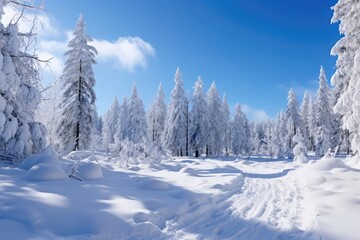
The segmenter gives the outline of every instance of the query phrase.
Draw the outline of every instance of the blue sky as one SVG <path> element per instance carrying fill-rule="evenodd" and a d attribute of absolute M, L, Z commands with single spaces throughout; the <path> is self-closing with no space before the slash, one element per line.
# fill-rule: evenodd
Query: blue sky
<path fill-rule="evenodd" d="M 246 110 L 250 118 L 255 119 L 264 117 L 266 113 L 273 118 L 280 109 L 285 107 L 287 94 L 290 87 L 294 87 L 300 100 L 304 90 L 316 91 L 320 65 L 323 65 L 329 80 L 333 73 L 336 59 L 330 55 L 330 49 L 339 38 L 338 26 L 330 23 L 332 12 L 330 8 L 337 1 L 307 0 L 298 1 L 280 0 L 230 0 L 226 1 L 210 0 L 152 0 L 109 0 L 105 1 L 93 0 L 45 0 L 46 13 L 52 33 L 45 30 L 41 37 L 44 44 L 39 49 L 57 58 L 61 69 L 61 53 L 68 38 L 67 32 L 72 31 L 81 12 L 87 24 L 88 34 L 96 39 L 99 52 L 98 64 L 95 66 L 97 103 L 98 109 L 101 114 L 107 110 L 116 94 L 119 98 L 130 95 L 133 82 L 135 82 L 146 107 L 150 105 L 156 92 L 159 82 L 163 83 L 166 96 L 168 101 L 173 84 L 173 75 L 178 65 L 182 72 L 186 90 L 191 96 L 193 84 L 199 74 L 203 77 L 206 91 L 214 80 L 220 93 L 225 93 L 232 108 L 236 102 L 247 105 Z M 129 52 L 125 46 L 130 46 Z M 129 56 L 118 56 L 122 54 Z"/>

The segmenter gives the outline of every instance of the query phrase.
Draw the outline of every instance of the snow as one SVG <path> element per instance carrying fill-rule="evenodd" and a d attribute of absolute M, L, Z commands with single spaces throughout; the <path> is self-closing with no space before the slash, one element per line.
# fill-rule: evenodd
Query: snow
<path fill-rule="evenodd" d="M 360 228 L 358 217 L 360 213 L 360 189 L 355 187 L 360 182 L 359 170 L 347 165 L 350 159 L 325 158 L 300 164 L 292 161 L 271 159 L 266 157 L 250 157 L 245 159 L 231 157 L 194 159 L 185 157 L 172 159 L 162 164 L 149 165 L 145 164 L 131 165 L 127 168 L 119 168 L 116 160 L 103 153 L 73 152 L 60 163 L 50 151 L 45 153 L 28 157 L 20 169 L 4 165 L 0 166 L 0 230 L 2 238 L 7 239 L 251 239 L 336 239 L 353 240 L 358 239 Z M 85 181 L 68 178 L 63 169 L 67 170 L 78 162 L 78 176 Z M 48 176 L 59 176 L 56 180 Z"/>
<path fill-rule="evenodd" d="M 57 165 L 50 163 L 39 163 L 30 168 L 27 172 L 25 176 L 25 180 L 30 181 L 47 181 L 56 180 L 67 179 L 68 177 L 63 168 Z"/>
<path fill-rule="evenodd" d="M 99 179 L 103 177 L 103 173 L 101 168 L 98 164 L 85 162 L 86 163 L 81 163 L 81 165 L 77 168 L 78 172 L 77 176 L 82 179 L 85 180 Z"/>

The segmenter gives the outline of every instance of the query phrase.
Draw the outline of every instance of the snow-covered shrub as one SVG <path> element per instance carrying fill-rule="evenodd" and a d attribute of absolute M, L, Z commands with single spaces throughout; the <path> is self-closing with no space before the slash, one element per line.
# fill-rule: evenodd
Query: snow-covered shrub
<path fill-rule="evenodd" d="M 308 160 L 306 156 L 307 151 L 306 147 L 304 143 L 304 139 L 302 135 L 300 130 L 299 129 L 293 138 L 293 141 L 295 145 L 293 149 L 294 159 L 295 162 L 304 163 L 306 163 Z"/>

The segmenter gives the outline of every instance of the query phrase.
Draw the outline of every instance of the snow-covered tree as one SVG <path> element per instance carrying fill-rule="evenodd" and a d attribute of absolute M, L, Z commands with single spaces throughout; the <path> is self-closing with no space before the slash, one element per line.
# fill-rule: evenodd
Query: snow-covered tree
<path fill-rule="evenodd" d="M 337 69 L 332 77 L 331 82 L 334 87 L 335 95 L 335 113 L 342 115 L 341 120 L 344 129 L 348 130 L 349 132 L 348 136 L 352 136 L 352 148 L 354 152 L 359 152 L 360 148 L 359 119 L 359 113 L 358 109 L 359 101 L 359 66 L 360 44 L 359 40 L 360 28 L 360 3 L 359 1 L 345 0 L 339 0 L 333 8 L 334 12 L 332 22 L 340 22 L 339 27 L 339 31 L 343 36 L 334 46 L 331 51 L 331 55 L 337 55 L 338 57 L 336 64 Z"/>
<path fill-rule="evenodd" d="M 194 85 L 194 92 L 192 100 L 192 108 L 190 114 L 189 142 L 192 150 L 195 152 L 195 157 L 199 157 L 203 152 L 206 146 L 209 129 L 208 108 L 205 96 L 203 92 L 203 81 L 199 76 Z"/>
<path fill-rule="evenodd" d="M 105 150 L 109 150 L 111 144 L 114 144 L 117 137 L 116 132 L 119 120 L 120 112 L 120 108 L 119 103 L 117 97 L 115 97 L 113 102 L 109 109 L 104 116 L 104 120 L 102 132 L 102 141 L 103 149 Z"/>
<path fill-rule="evenodd" d="M 119 138 L 114 140 L 121 141 L 125 140 L 126 137 L 128 133 L 128 117 L 129 113 L 128 106 L 128 101 L 126 97 L 124 97 L 120 106 L 119 112 L 119 116 L 116 131 L 116 137 Z"/>
<path fill-rule="evenodd" d="M 41 100 L 40 90 L 39 92 L 40 79 L 38 73 L 37 57 L 25 51 L 28 49 L 29 38 L 33 38 L 34 34 L 23 33 L 19 33 L 16 23 L 10 23 L 6 26 L 0 23 L 0 124 L 0 150 L 21 158 L 26 156 L 31 153 L 36 153 L 40 151 L 44 148 L 46 143 L 45 138 L 46 131 L 43 125 L 34 121 L 34 113 Z M 23 1 L 16 2 L 12 1 L 0 1 L 0 19 L 4 13 L 3 9 L 8 3 L 22 5 Z"/>
<path fill-rule="evenodd" d="M 49 144 L 54 146 L 58 141 L 56 130 L 58 125 L 58 121 L 60 117 L 59 105 L 61 100 L 61 94 L 62 88 L 59 79 L 57 79 L 48 86 L 42 94 L 42 100 L 39 105 L 37 109 L 35 117 L 39 122 L 43 123 L 47 130 L 47 139 Z"/>
<path fill-rule="evenodd" d="M 226 155 L 229 155 L 230 151 L 231 137 L 231 130 L 230 117 L 230 113 L 229 106 L 227 100 L 226 95 L 224 95 L 222 105 L 224 123 L 222 131 L 223 133 L 223 139 L 224 151 Z"/>
<path fill-rule="evenodd" d="M 309 140 L 307 148 L 310 151 L 315 151 L 315 142 L 317 131 L 316 123 L 315 108 L 315 103 L 314 105 L 311 95 L 309 99 L 308 119 L 309 138 Z"/>
<path fill-rule="evenodd" d="M 297 101 L 295 93 L 293 89 L 291 88 L 288 94 L 288 100 L 286 112 L 286 127 L 287 131 L 286 142 L 287 142 L 286 147 L 286 151 L 288 155 L 288 157 L 292 157 L 293 150 L 292 152 L 292 150 L 294 146 L 293 139 L 298 130 L 303 131 L 303 125 L 301 117 L 299 113 L 299 110 Z"/>
<path fill-rule="evenodd" d="M 272 130 L 272 157 L 279 158 L 285 157 L 284 156 L 284 142 L 286 134 L 285 114 L 281 111 L 277 115 L 275 122 L 274 121 L 274 126 Z"/>
<path fill-rule="evenodd" d="M 223 136 L 222 132 L 223 120 L 222 103 L 216 88 L 215 82 L 213 82 L 210 87 L 207 93 L 208 116 L 209 120 L 209 126 L 207 146 L 207 155 L 220 155 L 222 148 L 222 136 Z"/>
<path fill-rule="evenodd" d="M 305 163 L 307 162 L 307 156 L 306 158 L 307 151 L 306 147 L 304 143 L 304 139 L 302 135 L 300 130 L 299 129 L 293 138 L 293 141 L 295 145 L 293 149 L 294 158 L 294 162 Z"/>
<path fill-rule="evenodd" d="M 231 123 L 231 150 L 233 154 L 237 155 L 242 154 L 246 154 L 247 156 L 250 152 L 250 146 L 249 142 L 250 136 L 250 130 L 248 121 L 245 114 L 242 112 L 240 104 L 236 104 L 235 109 L 235 111 L 233 119 Z"/>
<path fill-rule="evenodd" d="M 330 99 L 330 90 L 328 86 L 326 77 L 325 72 L 322 65 L 320 69 L 319 82 L 319 87 L 317 93 L 317 97 L 315 105 L 316 129 L 316 154 L 319 156 L 323 156 L 331 147 L 331 141 L 333 113 L 331 106 Z"/>
<path fill-rule="evenodd" d="M 97 52 L 93 46 L 87 44 L 92 41 L 91 37 L 86 34 L 86 29 L 83 17 L 80 15 L 73 33 L 74 37 L 68 44 L 69 49 L 65 54 L 67 58 L 61 79 L 63 82 L 64 90 L 61 105 L 61 117 L 57 131 L 60 143 L 64 152 L 88 149 L 91 143 L 95 123 L 94 118 L 96 111 L 95 102 L 96 98 L 94 90 L 95 80 L 93 70 L 94 59 Z"/>
<path fill-rule="evenodd" d="M 143 103 L 138 94 L 137 91 L 135 84 L 134 85 L 132 90 L 132 94 L 129 99 L 128 106 L 128 114 L 127 118 L 128 130 L 126 137 L 127 139 L 135 144 L 144 143 L 146 142 L 147 132 L 148 124 L 147 126 L 146 114 L 145 112 Z"/>
<path fill-rule="evenodd" d="M 171 99 L 170 103 L 168 107 L 166 123 L 165 128 L 165 142 L 172 155 L 179 156 L 183 156 L 188 154 L 188 101 L 185 94 L 183 87 L 183 83 L 181 73 L 179 68 L 177 68 L 174 79 L 175 84 L 174 88 L 171 93 Z"/>
<path fill-rule="evenodd" d="M 304 126 L 303 131 L 304 129 L 302 136 L 303 134 L 304 142 L 305 146 L 310 147 L 310 132 L 309 115 L 309 111 L 310 97 L 307 91 L 305 91 L 300 108 L 300 114 L 303 121 Z"/>
<path fill-rule="evenodd" d="M 148 135 L 151 143 L 155 142 L 160 143 L 162 142 L 167 112 L 165 101 L 165 98 L 162 87 L 162 84 L 160 84 L 158 90 L 155 100 L 150 109 L 148 112 L 147 118 L 149 129 Z"/>
<path fill-rule="evenodd" d="M 162 84 L 160 84 L 155 100 L 153 104 L 148 112 L 147 118 L 148 124 L 148 142 L 146 151 L 151 162 L 159 162 L 167 157 L 167 154 L 165 144 L 163 140 L 164 138 L 164 130 L 167 113 L 166 105 L 165 102 L 165 98 L 162 87 Z"/>

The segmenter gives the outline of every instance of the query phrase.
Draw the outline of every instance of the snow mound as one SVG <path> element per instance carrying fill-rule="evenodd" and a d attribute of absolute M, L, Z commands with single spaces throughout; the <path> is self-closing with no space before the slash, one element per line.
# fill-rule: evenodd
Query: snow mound
<path fill-rule="evenodd" d="M 25 178 L 25 180 L 30 181 L 45 181 L 58 180 L 67 179 L 68 177 L 63 168 L 58 165 L 51 163 L 38 163 L 30 168 L 27 172 Z"/>
<path fill-rule="evenodd" d="M 360 169 L 360 156 L 355 156 L 351 158 L 350 158 L 346 161 L 347 165 L 348 165 L 353 168 Z"/>
<path fill-rule="evenodd" d="M 89 158 L 93 155 L 93 152 L 89 151 L 72 151 L 74 152 L 70 152 L 66 157 L 67 159 L 72 160 L 81 160 Z"/>
<path fill-rule="evenodd" d="M 30 169 L 34 166 L 41 163 L 45 163 L 54 164 L 59 166 L 62 164 L 61 163 L 56 155 L 52 150 L 48 148 L 44 152 L 40 154 L 36 154 L 28 156 L 18 167 L 21 169 L 25 170 L 29 170 Z"/>
<path fill-rule="evenodd" d="M 145 180 L 138 183 L 138 187 L 145 190 L 158 190 L 156 191 L 166 190 L 170 189 L 170 185 L 168 183 L 157 180 Z"/>
<path fill-rule="evenodd" d="M 321 171 L 328 171 L 332 170 L 336 168 L 345 168 L 345 169 L 349 168 L 342 160 L 334 158 L 327 158 L 325 157 L 321 159 L 312 164 L 310 164 L 304 167 L 304 171 L 308 172 Z"/>
<path fill-rule="evenodd" d="M 180 169 L 179 173 L 186 173 L 192 176 L 196 176 L 198 175 L 196 171 L 197 170 L 192 169 L 194 168 L 187 167 L 183 167 L 185 168 Z"/>
<path fill-rule="evenodd" d="M 89 162 L 82 162 L 78 168 L 77 169 L 78 172 L 76 176 L 84 180 L 88 180 L 99 179 L 103 178 L 103 173 L 101 168 L 99 164 L 97 164 Z"/>

